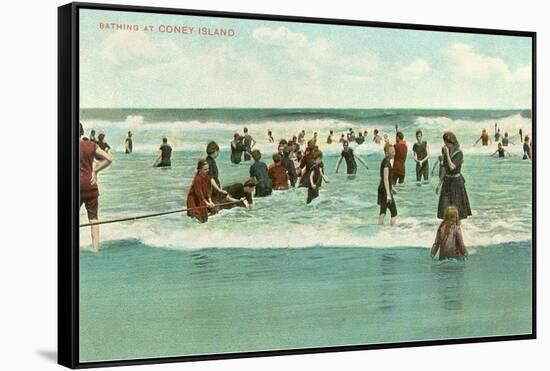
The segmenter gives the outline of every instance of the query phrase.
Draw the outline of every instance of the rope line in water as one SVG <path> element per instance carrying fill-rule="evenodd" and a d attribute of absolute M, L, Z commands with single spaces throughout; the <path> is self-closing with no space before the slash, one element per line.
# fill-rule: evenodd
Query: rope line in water
<path fill-rule="evenodd" d="M 184 212 L 190 210 L 199 209 L 204 208 L 209 206 L 201 206 L 190 208 L 180 209 L 163 212 L 155 213 L 123 218 L 104 221 L 97 221 L 99 222 L 80 224 L 79 228 L 97 225 L 117 223 L 127 221 L 133 221 L 141 219 L 155 217 L 172 214 Z M 216 207 L 220 206 L 224 206 L 239 203 L 243 201 L 239 200 L 237 201 L 233 201 L 225 203 L 217 204 L 215 205 Z"/>

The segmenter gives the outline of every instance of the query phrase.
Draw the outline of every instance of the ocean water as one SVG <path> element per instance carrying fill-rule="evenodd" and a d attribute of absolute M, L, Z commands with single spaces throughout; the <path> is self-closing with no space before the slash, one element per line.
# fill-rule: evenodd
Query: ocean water
<path fill-rule="evenodd" d="M 230 164 L 228 147 L 233 133 L 247 126 L 269 165 L 276 145 L 267 142 L 267 130 L 272 130 L 276 142 L 305 130 L 307 139 L 317 130 L 329 183 L 323 184 L 319 198 L 306 206 L 306 189 L 294 189 L 256 200 L 253 209 L 226 209 L 203 225 L 181 214 L 101 226 L 102 249 L 98 255 L 88 252 L 91 244 L 88 228 L 81 228 L 80 281 L 80 361 L 89 361 L 280 349 L 287 349 L 531 333 L 532 162 L 521 160 L 522 150 L 517 133 L 531 134 L 530 111 L 442 110 L 250 110 L 243 109 L 185 110 L 86 109 L 80 112 L 86 132 L 92 129 L 106 134 L 106 140 L 113 148 L 114 164 L 100 175 L 100 219 L 105 220 L 182 208 L 197 163 L 210 139 L 218 142 L 222 150 L 217 160 L 222 186 L 246 179 L 250 163 Z M 446 129 L 455 131 L 465 155 L 463 171 L 473 213 L 461 226 L 471 256 L 465 263 L 432 261 L 428 253 L 438 228 L 436 178 L 423 185 L 416 185 L 414 160 L 409 152 L 405 184 L 397 186 L 398 227 L 377 226 L 378 210 L 376 199 L 382 147 L 371 142 L 374 127 L 394 137 L 396 123 L 403 132 L 411 150 L 415 131 L 420 127 L 431 148 L 430 169 L 442 147 L 441 135 Z M 336 139 L 350 128 L 370 131 L 365 144 L 353 148 L 369 163 L 368 171 L 360 163 L 355 180 L 346 178 L 344 161 L 338 175 L 333 172 L 342 146 L 324 144 L 330 128 L 334 130 Z M 510 158 L 502 159 L 488 157 L 497 147 L 472 146 L 484 127 L 492 134 L 495 121 L 511 137 Z M 171 170 L 151 167 L 163 135 L 174 148 Z M 127 155 L 122 152 L 127 130 L 134 133 L 134 153 Z M 87 222 L 85 208 L 81 208 L 81 222 Z"/>

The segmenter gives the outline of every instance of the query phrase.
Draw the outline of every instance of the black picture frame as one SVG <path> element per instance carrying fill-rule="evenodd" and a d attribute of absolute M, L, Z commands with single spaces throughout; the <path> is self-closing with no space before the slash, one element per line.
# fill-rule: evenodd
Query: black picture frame
<path fill-rule="evenodd" d="M 79 178 L 78 169 L 79 149 L 78 145 L 79 95 L 79 10 L 87 9 L 229 18 L 255 20 L 261 20 L 368 27 L 480 34 L 530 37 L 532 44 L 532 151 L 536 154 L 537 143 L 536 64 L 536 32 L 477 28 L 471 28 L 353 20 L 212 11 L 74 2 L 58 8 L 58 363 L 69 368 L 85 368 L 195 361 L 332 352 L 471 343 L 537 339 L 536 256 L 536 167 L 537 155 L 533 157 L 532 203 L 532 333 L 521 335 L 431 340 L 348 346 L 216 354 L 92 362 L 80 362 L 79 357 L 79 215 Z"/>

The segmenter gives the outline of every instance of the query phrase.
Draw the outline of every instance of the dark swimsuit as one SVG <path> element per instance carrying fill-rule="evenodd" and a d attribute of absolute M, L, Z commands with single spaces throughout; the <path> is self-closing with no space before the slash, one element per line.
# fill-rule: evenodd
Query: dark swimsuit
<path fill-rule="evenodd" d="M 290 183 L 292 187 L 296 187 L 295 186 L 297 179 L 296 168 L 293 161 L 287 156 L 283 156 L 282 163 L 283 167 L 287 170 Z"/>
<path fill-rule="evenodd" d="M 243 148 L 244 150 L 243 145 L 241 141 L 237 141 L 235 144 L 235 149 L 232 142 L 231 145 L 231 153 L 230 158 L 232 163 L 237 164 L 239 164 L 242 160 Z"/>
<path fill-rule="evenodd" d="M 164 144 L 159 148 L 161 152 L 161 160 L 157 165 L 157 167 L 170 167 L 171 165 L 171 156 L 172 150 L 171 146 L 167 144 Z"/>
<path fill-rule="evenodd" d="M 313 165 L 311 168 L 310 173 L 313 172 L 313 183 L 316 187 L 314 190 L 308 180 L 308 195 L 306 203 L 308 204 L 312 202 L 311 201 L 319 196 L 319 188 L 321 187 L 322 183 L 321 167 L 318 165 Z"/>
<path fill-rule="evenodd" d="M 357 170 L 357 165 L 353 151 L 351 148 L 347 148 L 349 149 L 346 152 L 345 150 L 341 152 L 341 156 L 345 159 L 347 167 L 347 173 L 348 175 L 352 175 L 356 174 Z"/>
<path fill-rule="evenodd" d="M 255 163 L 250 166 L 250 176 L 256 178 L 257 182 L 255 194 L 255 197 L 262 197 L 271 195 L 272 191 L 272 181 L 270 177 L 269 177 L 267 165 L 261 161 L 255 161 Z"/>
<path fill-rule="evenodd" d="M 450 156 L 455 166 L 455 170 L 451 170 L 447 160 L 447 156 L 443 156 L 443 161 L 445 170 L 445 174 L 441 188 L 437 214 L 438 218 L 443 219 L 447 208 L 452 205 L 456 207 L 459 211 L 459 218 L 464 219 L 472 215 L 468 197 L 465 187 L 465 180 L 461 173 L 461 168 L 463 161 L 463 152 L 457 148 Z"/>
<path fill-rule="evenodd" d="M 427 159 L 420 166 L 417 161 L 416 168 L 416 173 L 417 181 L 421 181 L 422 177 L 426 180 L 428 180 L 429 170 L 429 164 Z M 417 156 L 417 160 L 421 160 L 427 157 L 427 142 L 423 141 L 419 144 L 418 142 L 413 145 L 413 151 Z"/>
<path fill-rule="evenodd" d="M 380 183 L 378 189 L 377 205 L 380 205 L 380 214 L 386 214 L 387 209 L 390 208 L 391 217 L 397 216 L 397 210 L 394 198 L 392 197 L 390 202 L 388 204 L 386 189 L 384 183 L 384 169 L 388 168 L 389 172 L 388 176 L 388 180 L 390 183 L 390 190 L 393 173 L 392 167 L 390 161 L 386 158 L 384 158 L 381 163 L 380 170 Z"/>

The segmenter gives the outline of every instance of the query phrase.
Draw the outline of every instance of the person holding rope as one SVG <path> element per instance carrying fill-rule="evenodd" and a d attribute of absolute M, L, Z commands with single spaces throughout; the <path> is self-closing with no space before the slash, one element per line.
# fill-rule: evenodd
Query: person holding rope
<path fill-rule="evenodd" d="M 214 209 L 215 205 L 211 200 L 213 183 L 215 184 L 215 182 L 209 174 L 210 169 L 207 159 L 199 159 L 197 166 L 197 171 L 193 179 L 187 195 L 187 215 L 197 219 L 202 223 L 208 221 L 209 209 Z"/>
<path fill-rule="evenodd" d="M 221 184 L 219 178 L 219 173 L 216 161 L 217 156 L 218 157 L 220 149 L 218 145 L 215 141 L 211 141 L 207 144 L 206 151 L 207 155 L 206 160 L 209 166 L 209 174 L 212 180 L 212 197 L 214 200 L 226 198 L 224 197 L 228 194 L 221 188 Z"/>
<path fill-rule="evenodd" d="M 99 190 L 97 182 L 97 174 L 106 168 L 112 163 L 112 159 L 111 155 L 103 150 L 94 142 L 83 136 L 85 133 L 81 122 L 79 126 L 80 134 L 80 139 L 79 143 L 80 151 L 80 207 L 84 204 L 87 211 L 89 223 L 97 222 L 98 218 L 98 202 Z M 99 252 L 99 225 L 91 225 L 91 232 L 92 244 L 94 253 Z M 98 161 L 94 168 L 94 160 Z"/>
<path fill-rule="evenodd" d="M 250 208 L 253 203 L 253 196 L 257 182 L 255 178 L 249 178 L 243 183 L 235 183 L 230 185 L 223 188 L 223 190 L 227 192 L 227 196 L 223 203 L 216 203 L 216 209 L 230 209 L 236 207 L 243 207 Z"/>

